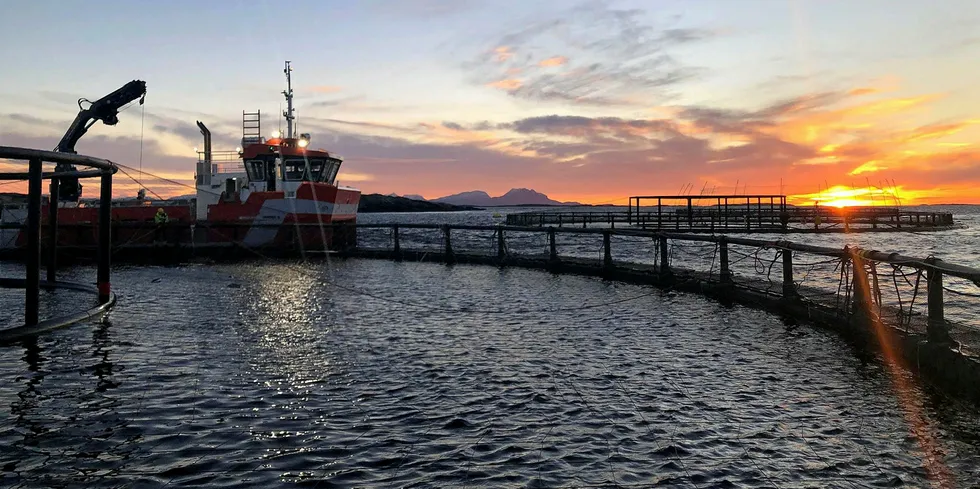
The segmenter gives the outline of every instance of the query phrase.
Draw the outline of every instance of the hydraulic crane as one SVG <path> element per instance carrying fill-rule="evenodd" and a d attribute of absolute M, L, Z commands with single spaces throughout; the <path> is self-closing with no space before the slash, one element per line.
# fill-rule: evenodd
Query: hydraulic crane
<path fill-rule="evenodd" d="M 133 80 L 111 93 L 93 102 L 84 98 L 78 99 L 79 113 L 55 149 L 58 152 L 75 154 L 75 144 L 97 120 L 107 125 L 115 125 L 118 121 L 118 111 L 124 106 L 138 99 L 141 106 L 144 102 L 146 91 L 146 82 L 139 80 Z M 76 177 L 61 177 L 59 181 L 58 199 L 63 202 L 78 202 L 83 188 Z M 75 171 L 74 165 L 58 163 L 55 172 Z M 88 108 L 83 108 L 83 103 L 89 103 Z"/>

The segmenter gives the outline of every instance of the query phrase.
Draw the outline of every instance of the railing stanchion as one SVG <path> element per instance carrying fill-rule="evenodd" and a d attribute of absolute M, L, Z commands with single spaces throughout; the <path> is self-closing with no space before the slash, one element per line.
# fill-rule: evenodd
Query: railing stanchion
<path fill-rule="evenodd" d="M 41 218 L 42 164 L 42 160 L 33 157 L 29 162 L 29 188 L 27 226 L 27 265 L 26 276 L 25 325 L 36 325 L 39 320 L 39 292 L 41 257 L 40 242 Z"/>
<path fill-rule="evenodd" d="M 933 267 L 926 268 L 927 286 L 927 335 L 930 341 L 943 342 L 947 342 L 950 340 L 949 331 L 944 318 L 943 275 L 942 271 Z M 930 258 L 926 260 L 930 265 L 934 265 L 941 260 L 934 258 Z"/>
<path fill-rule="evenodd" d="M 867 273 L 865 269 L 863 257 L 857 254 L 861 250 L 855 250 L 845 247 L 850 257 L 852 272 L 851 283 L 850 287 L 852 296 L 850 303 L 850 317 L 859 319 L 861 323 L 866 325 L 869 318 L 868 313 L 871 307 L 871 297 Z"/>
<path fill-rule="evenodd" d="M 444 225 L 443 228 L 445 247 L 444 254 L 446 263 L 451 263 L 455 261 L 454 256 L 451 239 L 451 227 L 448 225 Z"/>
<path fill-rule="evenodd" d="M 556 233 L 553 227 L 548 231 L 549 245 L 549 257 L 550 261 L 554 262 L 558 262 L 558 256 L 556 244 Z"/>
<path fill-rule="evenodd" d="M 497 256 L 498 260 L 503 261 L 506 257 L 506 246 L 504 229 L 498 226 L 496 231 L 497 237 Z"/>
<path fill-rule="evenodd" d="M 794 282 L 793 269 L 792 250 L 783 248 L 781 251 L 782 255 L 783 272 L 782 287 L 783 297 L 788 299 L 797 297 L 797 290 Z"/>
<path fill-rule="evenodd" d="M 729 259 L 727 237 L 721 236 L 718 243 L 719 247 L 720 275 L 720 281 L 724 284 L 728 285 L 732 283 Z"/>
<path fill-rule="evenodd" d="M 57 260 L 58 224 L 58 197 L 60 186 L 60 181 L 56 178 L 52 178 L 50 184 L 48 235 L 48 252 L 47 275 L 47 282 L 56 282 Z"/>
<path fill-rule="evenodd" d="M 112 179 L 112 172 L 104 171 L 101 178 L 99 218 L 98 262 L 97 275 L 97 282 L 100 303 L 109 303 L 111 290 L 110 279 L 111 232 Z"/>
<path fill-rule="evenodd" d="M 668 255 L 669 252 L 668 247 L 668 242 L 667 237 L 661 235 L 658 240 L 659 242 L 660 266 L 659 272 L 661 276 L 666 276 L 670 274 Z"/>

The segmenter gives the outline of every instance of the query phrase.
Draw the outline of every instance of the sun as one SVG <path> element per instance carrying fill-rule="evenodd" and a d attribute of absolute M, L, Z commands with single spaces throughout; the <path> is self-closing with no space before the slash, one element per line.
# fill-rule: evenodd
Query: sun
<path fill-rule="evenodd" d="M 822 205 L 839 208 L 850 207 L 867 206 L 874 205 L 874 202 L 867 200 L 844 198 L 837 198 L 839 199 L 827 200 L 819 203 Z"/>
<path fill-rule="evenodd" d="M 900 205 L 905 198 L 898 189 L 883 189 L 875 187 L 865 188 L 858 188 L 839 185 L 814 193 L 794 195 L 788 199 L 793 203 L 799 205 L 813 204 L 838 208 L 869 206 L 891 206 Z"/>

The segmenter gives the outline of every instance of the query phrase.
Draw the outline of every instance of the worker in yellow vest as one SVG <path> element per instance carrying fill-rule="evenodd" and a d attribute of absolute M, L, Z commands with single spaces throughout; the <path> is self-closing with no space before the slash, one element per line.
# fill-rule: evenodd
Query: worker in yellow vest
<path fill-rule="evenodd" d="M 163 236 L 163 229 L 165 225 L 170 220 L 163 208 L 158 208 L 158 209 L 154 217 L 154 222 L 156 226 L 155 235 L 154 241 L 161 241 Z"/>
<path fill-rule="evenodd" d="M 159 225 L 159 224 L 163 224 L 168 222 L 168 216 L 162 207 L 158 209 L 154 218 L 154 222 Z"/>

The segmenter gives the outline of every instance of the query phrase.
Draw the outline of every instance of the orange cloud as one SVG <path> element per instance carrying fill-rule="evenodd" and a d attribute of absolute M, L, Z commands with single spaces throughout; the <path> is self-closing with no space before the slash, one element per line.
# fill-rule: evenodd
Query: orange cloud
<path fill-rule="evenodd" d="M 307 91 L 318 93 L 326 94 L 335 93 L 341 91 L 343 88 L 339 86 L 331 85 L 321 85 L 315 86 L 307 87 Z"/>
<path fill-rule="evenodd" d="M 865 163 L 848 173 L 850 176 L 859 175 L 863 173 L 874 172 L 887 169 L 887 166 L 880 166 L 880 162 L 877 160 L 873 160 Z"/>
<path fill-rule="evenodd" d="M 567 63 L 568 58 L 563 56 L 557 56 L 548 58 L 539 62 L 537 66 L 544 67 L 555 67 L 563 65 Z"/>
<path fill-rule="evenodd" d="M 496 61 L 500 62 L 504 62 L 513 57 L 514 54 L 508 46 L 501 46 L 494 49 L 493 52 L 494 52 Z"/>
<path fill-rule="evenodd" d="M 347 182 L 361 182 L 372 181 L 375 179 L 374 175 L 369 174 L 352 172 L 348 172 L 344 170 L 341 170 L 338 175 L 337 178 L 338 181 Z"/>
<path fill-rule="evenodd" d="M 570 187 L 554 189 L 569 200 L 591 201 L 586 195 L 644 193 L 670 192 L 692 178 L 719 187 L 740 181 L 768 193 L 787 192 L 811 203 L 818 188 L 836 186 L 838 194 L 820 197 L 820 201 L 843 205 L 894 203 L 894 199 L 875 193 L 873 184 L 891 188 L 896 180 L 906 185 L 898 197 L 904 205 L 928 202 L 977 201 L 966 187 L 953 191 L 949 183 L 980 182 L 980 150 L 973 142 L 979 133 L 965 131 L 979 120 L 957 120 L 928 124 L 934 105 L 944 94 L 890 96 L 886 91 L 862 87 L 833 93 L 804 96 L 754 111 L 700 107 L 683 107 L 658 110 L 656 119 L 632 119 L 557 115 L 530 117 L 499 126 L 512 133 L 509 144 L 524 151 L 510 154 L 563 163 L 565 185 L 571 185 L 572 174 L 588 175 L 595 187 L 578 198 Z M 659 188 L 649 186 L 643 176 L 656 175 Z M 851 195 L 841 195 L 842 189 L 853 191 Z"/>
<path fill-rule="evenodd" d="M 901 142 L 907 143 L 932 139 L 937 139 L 958 133 L 968 126 L 977 122 L 968 120 L 963 122 L 944 124 L 935 124 L 918 128 L 912 131 L 905 137 L 901 139 Z"/>
<path fill-rule="evenodd" d="M 486 84 L 490 87 L 509 91 L 519 89 L 522 85 L 521 80 L 515 79 L 505 79 Z"/>
<path fill-rule="evenodd" d="M 849 91 L 848 93 L 853 96 L 857 96 L 873 94 L 880 92 L 878 89 L 869 87 L 862 87 L 860 88 L 856 88 Z"/>
<path fill-rule="evenodd" d="M 839 205 L 895 204 L 893 200 L 874 194 L 870 179 L 899 179 L 915 182 L 916 188 L 903 188 L 899 199 L 904 205 L 926 202 L 977 201 L 964 190 L 954 191 L 936 184 L 960 179 L 980 181 L 980 159 L 975 158 L 974 144 L 966 142 L 948 142 L 942 140 L 956 134 L 962 140 L 965 129 L 980 121 L 966 120 L 920 125 L 911 125 L 930 114 L 931 104 L 943 98 L 943 94 L 887 98 L 859 103 L 846 99 L 839 108 L 813 108 L 793 113 L 782 114 L 774 125 L 761 129 L 762 133 L 814 149 L 813 157 L 798 160 L 796 164 L 822 164 L 824 169 L 807 170 L 799 181 L 842 183 L 826 195 L 799 194 L 797 198 L 815 201 L 832 201 Z M 850 97 L 881 94 L 871 89 L 858 88 L 847 92 Z M 871 190 L 852 184 L 848 177 L 859 176 L 868 179 Z"/>

